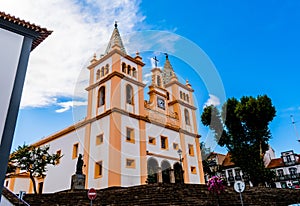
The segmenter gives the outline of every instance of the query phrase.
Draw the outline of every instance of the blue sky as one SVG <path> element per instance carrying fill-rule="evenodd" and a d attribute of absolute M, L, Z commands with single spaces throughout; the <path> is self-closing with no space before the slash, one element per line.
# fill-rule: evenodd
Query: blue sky
<path fill-rule="evenodd" d="M 167 31 L 185 38 L 199 46 L 207 55 L 213 63 L 222 81 L 227 98 L 232 97 L 240 98 L 245 95 L 250 95 L 254 96 L 266 94 L 270 97 L 277 111 L 276 116 L 270 126 L 272 137 L 270 144 L 275 150 L 276 156 L 280 156 L 280 152 L 292 149 L 300 154 L 300 146 L 289 115 L 294 115 L 296 129 L 300 131 L 300 98 L 298 90 L 300 45 L 300 2 L 279 0 L 269 1 L 185 1 L 184 4 L 170 0 L 162 1 L 157 0 L 147 1 L 128 1 L 116 0 L 111 2 L 91 0 L 81 4 L 65 0 L 58 1 L 60 10 L 53 4 L 42 3 L 42 5 L 16 6 L 18 2 L 0 0 L 0 8 L 4 11 L 54 30 L 52 37 L 43 42 L 36 51 L 31 54 L 24 90 L 24 98 L 18 119 L 13 148 L 24 142 L 31 143 L 51 134 L 73 123 L 73 109 L 58 113 L 57 110 L 63 107 L 61 103 L 71 102 L 74 82 L 66 78 L 72 76 L 76 79 L 79 72 L 90 56 L 108 42 L 112 29 L 114 20 L 118 20 L 121 34 L 125 34 L 137 31 L 152 30 Z M 206 83 L 201 76 L 185 71 L 190 66 L 171 54 L 170 58 L 176 73 L 183 79 L 188 79 L 195 90 L 199 106 L 198 113 L 200 117 L 204 103 L 210 98 Z M 70 52 L 64 53 L 60 48 L 61 56 L 54 49 L 67 41 L 58 37 L 80 38 L 83 42 L 75 40 L 63 48 Z M 199 132 L 205 142 L 208 133 L 206 128 L 199 124 Z M 60 20 L 54 21 L 63 14 L 71 30 L 68 34 L 67 29 Z M 89 54 L 76 61 L 67 61 L 74 54 L 80 56 L 80 52 Z M 144 57 L 146 68 L 151 66 L 149 55 Z M 51 68 L 41 62 L 51 61 L 57 63 Z M 41 91 L 35 88 L 41 88 L 45 96 L 29 96 Z M 36 82 L 40 76 L 54 79 L 48 79 L 41 82 Z M 33 7 L 42 10 L 45 14 L 32 11 Z M 51 69 L 61 64 L 60 70 Z M 79 44 L 78 49 L 74 47 L 74 41 Z M 222 148 L 216 148 L 217 151 L 225 152 Z M 197 58 L 192 50 L 190 56 Z M 67 79 L 57 77 L 59 73 Z M 163 55 L 157 54 L 163 61 Z M 72 88 L 70 91 L 60 88 Z M 60 86 L 60 82 L 64 80 L 64 84 Z M 29 0 L 24 2 L 36 3 Z M 95 30 L 87 32 L 91 28 Z"/>

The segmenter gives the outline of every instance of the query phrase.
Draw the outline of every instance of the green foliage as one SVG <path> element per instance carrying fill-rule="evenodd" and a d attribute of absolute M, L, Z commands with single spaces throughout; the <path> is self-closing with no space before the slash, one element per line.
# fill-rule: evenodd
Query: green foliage
<path fill-rule="evenodd" d="M 37 193 L 36 188 L 34 177 L 43 177 L 46 175 L 47 167 L 48 164 L 55 165 L 57 162 L 62 156 L 61 156 L 57 154 L 49 154 L 48 149 L 49 151 L 49 146 L 40 147 L 36 147 L 30 146 L 24 144 L 23 146 L 18 146 L 17 150 L 12 153 L 10 157 L 9 164 L 15 168 L 19 168 L 20 170 L 24 170 L 28 172 L 33 183 L 35 193 Z M 12 172 L 13 170 L 9 171 Z"/>
<path fill-rule="evenodd" d="M 201 120 L 204 125 L 209 127 L 215 133 L 215 137 L 220 146 L 225 146 L 230 153 L 232 161 L 250 176 L 251 181 L 255 185 L 262 183 L 268 180 L 271 174 L 265 169 L 263 162 L 263 155 L 268 148 L 268 142 L 271 136 L 268 126 L 275 116 L 276 111 L 274 106 L 273 106 L 270 98 L 265 95 L 256 97 L 242 97 L 239 102 L 236 98 L 229 98 L 222 108 L 221 114 L 215 106 L 209 106 L 205 108 L 203 113 L 201 116 Z"/>

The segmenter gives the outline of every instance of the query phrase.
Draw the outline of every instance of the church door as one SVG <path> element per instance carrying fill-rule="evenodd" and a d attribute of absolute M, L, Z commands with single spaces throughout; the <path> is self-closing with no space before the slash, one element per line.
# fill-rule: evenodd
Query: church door
<path fill-rule="evenodd" d="M 171 166 L 168 161 L 164 161 L 166 160 L 162 161 L 161 165 L 162 171 L 162 175 L 163 183 L 170 183 L 170 172 Z"/>
<path fill-rule="evenodd" d="M 179 164 L 178 162 L 174 164 L 174 169 L 175 183 L 184 183 L 183 172 L 184 172 L 181 165 L 180 166 L 180 162 Z"/>
<path fill-rule="evenodd" d="M 148 174 L 147 183 L 157 183 L 158 181 L 158 163 L 154 158 L 150 158 L 147 162 L 147 170 Z"/>

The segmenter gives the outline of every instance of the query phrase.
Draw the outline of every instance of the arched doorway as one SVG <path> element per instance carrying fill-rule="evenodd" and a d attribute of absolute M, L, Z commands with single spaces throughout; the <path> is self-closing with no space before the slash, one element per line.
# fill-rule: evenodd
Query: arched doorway
<path fill-rule="evenodd" d="M 170 172 L 171 166 L 169 162 L 165 160 L 163 160 L 161 164 L 162 171 L 162 175 L 163 183 L 170 183 Z"/>
<path fill-rule="evenodd" d="M 148 174 L 147 183 L 157 183 L 158 181 L 158 164 L 157 160 L 153 159 L 155 158 L 150 158 L 149 160 L 148 158 L 147 165 L 147 172 Z"/>
<path fill-rule="evenodd" d="M 180 163 L 176 162 L 174 165 L 174 169 L 175 183 L 184 183 L 183 172 L 182 165 L 181 167 Z"/>

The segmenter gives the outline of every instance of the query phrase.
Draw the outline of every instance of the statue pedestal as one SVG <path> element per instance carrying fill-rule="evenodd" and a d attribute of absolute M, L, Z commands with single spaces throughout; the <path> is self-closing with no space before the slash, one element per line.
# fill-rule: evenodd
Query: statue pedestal
<path fill-rule="evenodd" d="M 73 176 L 72 174 L 71 183 L 71 190 L 81 189 L 85 189 L 85 180 L 86 176 L 83 174 L 74 174 Z"/>

